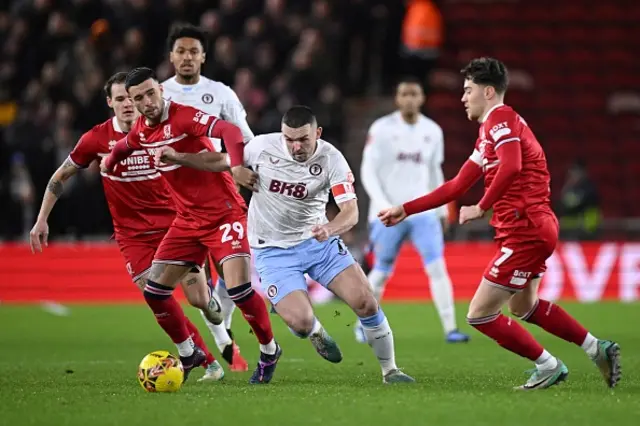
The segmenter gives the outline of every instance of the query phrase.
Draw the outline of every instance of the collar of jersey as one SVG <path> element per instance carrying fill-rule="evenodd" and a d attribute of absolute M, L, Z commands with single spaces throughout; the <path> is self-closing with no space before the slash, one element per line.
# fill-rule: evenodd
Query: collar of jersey
<path fill-rule="evenodd" d="M 501 103 L 494 106 L 488 111 L 485 114 L 481 121 L 481 123 L 484 123 L 488 118 L 491 113 L 497 109 L 506 105 L 503 103 Z"/>

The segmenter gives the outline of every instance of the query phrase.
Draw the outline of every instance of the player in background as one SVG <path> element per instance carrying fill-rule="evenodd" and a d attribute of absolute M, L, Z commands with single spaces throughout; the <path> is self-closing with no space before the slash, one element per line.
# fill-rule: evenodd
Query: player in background
<path fill-rule="evenodd" d="M 170 61 L 174 67 L 175 75 L 162 83 L 165 99 L 196 108 L 210 115 L 218 117 L 235 125 L 240 128 L 245 143 L 255 137 L 246 121 L 246 112 L 234 91 L 223 83 L 209 79 L 201 74 L 201 69 L 206 59 L 206 37 L 203 31 L 191 24 L 179 24 L 172 27 L 167 42 Z M 220 278 L 214 289 L 221 303 L 224 325 L 214 325 L 209 322 L 207 324 L 223 357 L 229 363 L 231 371 L 248 371 L 248 365 L 240 353 L 239 347 L 234 343 L 231 325 L 235 305 L 228 295 L 224 281 Z M 217 151 L 225 152 L 226 148 L 222 144 L 220 139 L 214 137 L 212 141 Z M 222 272 L 218 266 L 218 276 Z"/>
<path fill-rule="evenodd" d="M 144 292 L 145 300 L 176 344 L 186 371 L 201 362 L 202 352 L 191 340 L 185 325 L 184 314 L 180 305 L 172 302 L 171 295 L 177 284 L 193 267 L 202 267 L 209 252 L 214 261 L 222 266 L 229 295 L 242 312 L 260 343 L 260 360 L 250 380 L 253 384 L 270 382 L 282 351 L 274 339 L 268 312 L 264 302 L 251 286 L 249 265 L 250 251 L 246 233 L 246 205 L 238 193 L 233 180 L 248 185 L 243 174 L 254 180 L 254 173 L 242 167 L 244 143 L 239 127 L 191 107 L 164 100 L 162 87 L 150 68 L 137 68 L 129 72 L 125 85 L 136 107 L 143 115 L 138 119 L 125 139 L 117 143 L 110 156 L 103 161 L 101 167 L 110 170 L 137 150 L 144 149 L 151 154 L 162 146 L 170 146 L 179 151 L 194 153 L 215 151 L 209 137 L 221 138 L 228 149 L 232 174 L 205 172 L 175 165 L 156 164 L 165 177 L 177 207 L 177 216 L 156 252 Z"/>
<path fill-rule="evenodd" d="M 177 213 L 166 184 L 155 167 L 152 159 L 145 151 L 137 151 L 113 173 L 101 173 L 105 195 L 113 221 L 116 242 L 125 260 L 127 269 L 134 283 L 142 290 L 155 252 Z M 110 77 L 104 88 L 108 105 L 114 112 L 115 116 L 85 133 L 68 157 L 52 176 L 46 190 L 37 221 L 30 233 L 31 251 L 42 252 L 42 244 L 47 245 L 48 233 L 48 217 L 63 191 L 63 184 L 80 170 L 108 155 L 116 141 L 126 136 L 138 115 L 125 88 L 126 73 L 120 72 Z M 209 292 L 205 276 L 197 270 L 187 275 L 182 282 L 184 292 L 190 304 L 199 309 L 210 322 L 220 324 L 223 320 L 219 305 Z M 206 374 L 201 380 L 220 380 L 224 375 L 223 369 L 207 349 L 196 327 L 187 319 L 187 327 L 195 343 L 206 352 Z"/>
<path fill-rule="evenodd" d="M 620 348 L 615 342 L 597 339 L 558 305 L 539 298 L 537 293 L 547 258 L 554 252 L 558 239 L 558 221 L 550 205 L 550 178 L 544 152 L 528 125 L 513 109 L 503 103 L 508 83 L 508 73 L 503 63 L 493 58 L 479 58 L 471 61 L 462 71 L 465 81 L 462 99 L 468 119 L 480 122 L 479 136 L 472 154 L 455 177 L 428 194 L 399 206 L 383 210 L 378 215 L 386 226 L 397 225 L 409 216 L 438 207 L 458 198 L 484 175 L 485 194 L 477 205 L 461 207 L 459 220 L 461 224 L 480 218 L 492 207 L 491 225 L 495 228 L 498 251 L 486 269 L 478 288 L 470 304 L 467 316 L 468 323 L 506 349 L 534 362 L 536 368 L 525 385 L 518 387 L 525 390 L 547 388 L 565 379 L 569 371 L 564 363 L 545 350 L 528 331 L 517 322 L 501 314 L 502 307 L 507 304 L 511 313 L 525 321 L 539 326 L 549 333 L 581 347 L 596 364 L 609 387 L 615 387 L 620 378 Z"/>
<path fill-rule="evenodd" d="M 307 291 L 306 273 L 349 305 L 360 319 L 369 343 L 381 366 L 384 383 L 414 382 L 396 367 L 393 334 L 388 321 L 373 294 L 362 270 L 353 258 L 339 236 L 353 227 L 358 222 L 358 206 L 353 184 L 353 175 L 343 155 L 333 146 L 320 138 L 322 130 L 311 110 L 303 106 L 293 106 L 282 118 L 282 132 L 257 136 L 244 149 L 244 163 L 258 173 L 258 191 L 253 194 L 249 208 L 249 237 L 264 292 L 280 316 L 296 336 L 309 339 L 319 355 L 335 364 L 343 359 L 340 349 L 315 316 Z M 158 150 L 155 155 L 159 160 L 211 171 L 225 170 L 226 164 L 214 153 L 196 154 L 180 153 L 169 147 Z M 327 220 L 326 207 L 331 190 L 340 211 L 332 221 Z"/>
<path fill-rule="evenodd" d="M 414 216 L 396 227 L 386 228 L 376 217 L 380 210 L 404 203 L 440 186 L 444 181 L 442 166 L 444 159 L 444 141 L 442 129 L 437 123 L 420 113 L 420 109 L 424 102 L 424 93 L 419 81 L 411 77 L 400 81 L 396 89 L 396 102 L 398 110 L 375 121 L 370 128 L 361 166 L 361 176 L 364 187 L 370 198 L 369 214 L 370 238 L 375 257 L 374 265 L 368 276 L 376 298 L 380 300 L 389 276 L 392 272 L 399 251 L 404 241 L 410 239 L 420 254 L 428 277 L 432 299 L 440 317 L 447 343 L 468 342 L 469 336 L 458 331 L 455 315 L 455 309 L 452 284 L 445 264 L 443 231 L 448 216 L 446 206 Z M 357 341 L 364 341 L 361 324 L 355 327 Z"/>

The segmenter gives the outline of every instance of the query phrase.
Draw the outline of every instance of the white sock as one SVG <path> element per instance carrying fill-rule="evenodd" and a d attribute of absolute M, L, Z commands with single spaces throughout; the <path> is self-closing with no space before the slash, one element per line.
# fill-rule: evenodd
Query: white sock
<path fill-rule="evenodd" d="M 234 311 L 236 307 L 235 303 L 231 300 L 226 289 L 222 286 L 218 284 L 215 289 L 217 295 L 220 302 L 221 308 L 222 313 L 224 318 L 223 324 L 226 329 L 231 329 L 231 325 Z"/>
<path fill-rule="evenodd" d="M 551 355 L 548 351 L 544 350 L 539 358 L 535 362 L 536 366 L 538 370 L 551 370 L 557 367 L 557 359 Z"/>
<path fill-rule="evenodd" d="M 313 335 L 317 333 L 323 328 L 321 323 L 320 322 L 316 317 L 314 323 L 312 330 L 309 334 L 309 336 Z"/>
<path fill-rule="evenodd" d="M 443 257 L 426 265 L 426 271 L 429 277 L 430 290 L 433 301 L 440 318 L 445 334 L 457 329 L 455 314 L 455 309 L 452 284 Z"/>
<path fill-rule="evenodd" d="M 274 355 L 276 352 L 277 346 L 274 339 L 272 339 L 267 345 L 260 344 L 260 351 L 268 355 Z"/>
<path fill-rule="evenodd" d="M 588 333 L 584 341 L 581 346 L 584 351 L 585 349 L 585 351 L 589 357 L 594 358 L 596 357 L 598 350 L 598 344 L 597 346 L 598 340 L 590 333 Z"/>
<path fill-rule="evenodd" d="M 381 271 L 377 269 L 373 269 L 369 274 L 367 278 L 374 294 L 374 295 L 378 301 L 380 300 L 388 277 L 388 273 Z"/>
<path fill-rule="evenodd" d="M 188 339 L 180 343 L 177 343 L 176 345 L 180 357 L 187 357 L 191 356 L 194 352 L 194 348 L 195 344 L 190 336 Z"/>
<path fill-rule="evenodd" d="M 226 346 L 232 343 L 232 340 L 228 334 L 224 324 L 215 325 L 208 320 L 202 311 L 200 311 L 202 317 L 209 330 L 213 337 L 220 352 L 222 352 Z"/>
<path fill-rule="evenodd" d="M 381 324 L 375 327 L 371 328 L 364 327 L 364 331 L 368 341 L 368 343 L 372 348 L 380 364 L 384 376 L 390 371 L 396 369 L 393 333 L 386 318 Z"/>

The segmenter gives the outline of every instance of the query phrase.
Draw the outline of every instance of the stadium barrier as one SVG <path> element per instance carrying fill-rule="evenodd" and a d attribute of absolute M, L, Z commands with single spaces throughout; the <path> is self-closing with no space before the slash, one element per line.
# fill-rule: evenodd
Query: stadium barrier
<path fill-rule="evenodd" d="M 130 280 L 117 247 L 110 243 L 89 244 L 80 243 L 76 244 L 51 244 L 43 253 L 32 255 L 28 246 L 17 244 L 0 244 L 0 302 L 29 303 L 43 301 L 105 303 L 114 302 L 141 302 L 140 294 Z M 588 302 L 604 300 L 635 301 L 640 297 L 640 243 L 622 242 L 601 242 L 593 243 L 563 242 L 547 263 L 548 269 L 541 286 L 542 297 L 553 300 L 561 299 Z M 466 243 L 449 243 L 446 247 L 446 258 L 450 274 L 455 287 L 456 300 L 470 300 L 487 262 L 492 258 L 495 248 L 491 242 L 470 242 Z M 422 301 L 429 300 L 428 286 L 419 257 L 412 247 L 408 246 L 403 249 L 385 294 L 385 300 L 409 300 Z"/>

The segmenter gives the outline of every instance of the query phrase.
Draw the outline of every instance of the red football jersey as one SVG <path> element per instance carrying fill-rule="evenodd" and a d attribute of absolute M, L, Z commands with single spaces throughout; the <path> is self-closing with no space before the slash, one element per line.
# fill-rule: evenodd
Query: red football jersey
<path fill-rule="evenodd" d="M 246 209 L 246 205 L 238 193 L 232 177 L 229 173 L 217 173 L 195 169 L 178 165 L 166 165 L 157 167 L 163 174 L 172 192 L 178 210 L 176 224 L 184 228 L 198 229 L 211 224 L 234 209 Z M 218 118 L 191 107 L 166 100 L 160 125 L 148 126 L 145 116 L 140 117 L 127 136 L 127 144 L 131 150 L 146 149 L 152 156 L 156 147 L 171 145 L 176 151 L 184 153 L 197 153 L 205 151 L 215 151 L 210 139 Z"/>
<path fill-rule="evenodd" d="M 483 168 L 485 191 L 489 188 L 497 172 L 499 161 L 495 151 L 504 143 L 519 143 L 521 147 L 522 163 L 522 168 L 520 173 L 509 187 L 507 191 L 493 206 L 493 212 L 491 224 L 496 230 L 496 237 L 500 238 L 506 235 L 515 228 L 526 228 L 531 226 L 526 216 L 539 211 L 552 212 L 550 205 L 550 177 L 544 152 L 532 131 L 527 124 L 511 107 L 504 105 L 498 105 L 488 112 L 479 130 L 479 137 L 476 142 L 475 149 L 470 159 Z"/>
<path fill-rule="evenodd" d="M 152 159 L 145 150 L 138 150 L 118 165 L 113 173 L 101 173 L 105 195 L 113 221 L 116 238 L 132 238 L 139 234 L 167 230 L 175 218 L 176 210 L 168 186 L 154 166 Z M 101 157 L 108 156 L 113 146 L 126 135 L 120 128 L 115 117 L 94 127 L 83 135 L 69 156 L 69 160 L 78 168 L 87 168 L 93 160 L 100 161 Z"/>

